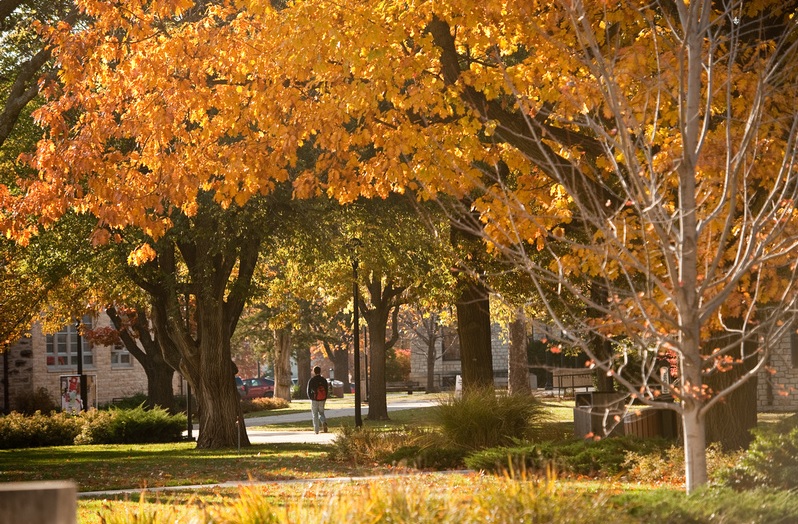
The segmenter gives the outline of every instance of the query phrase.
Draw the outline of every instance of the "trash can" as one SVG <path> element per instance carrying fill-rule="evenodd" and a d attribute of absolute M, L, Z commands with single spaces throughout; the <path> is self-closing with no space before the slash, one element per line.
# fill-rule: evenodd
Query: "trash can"
<path fill-rule="evenodd" d="M 331 397 L 342 398 L 344 397 L 344 383 L 340 381 L 336 380 L 332 380 L 330 383 L 331 387 Z"/>

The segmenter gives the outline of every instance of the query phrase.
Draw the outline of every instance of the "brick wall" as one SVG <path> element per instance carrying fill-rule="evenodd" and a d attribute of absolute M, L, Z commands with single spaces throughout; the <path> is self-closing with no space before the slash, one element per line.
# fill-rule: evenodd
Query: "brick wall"
<path fill-rule="evenodd" d="M 22 396 L 31 394 L 40 388 L 45 388 L 55 403 L 60 406 L 61 375 L 77 374 L 76 367 L 64 369 L 48 369 L 46 361 L 46 337 L 39 325 L 34 325 L 29 336 L 8 347 L 9 400 L 10 410 L 15 409 Z M 142 366 L 131 356 L 131 366 L 125 367 L 111 366 L 111 347 L 95 345 L 92 350 L 94 358 L 94 366 L 84 366 L 84 375 L 94 375 L 97 401 L 100 405 L 110 403 L 114 399 L 147 392 L 147 379 Z M 103 314 L 94 320 L 94 327 L 110 326 L 110 320 Z M 174 384 L 176 393 L 182 392 L 180 377 L 176 374 Z M 0 406 L 3 400 L 2 390 L 0 390 Z M 2 376 L 0 374 L 0 386 L 4 387 Z"/>
<path fill-rule="evenodd" d="M 7 374 L 9 385 L 9 411 L 18 409 L 20 397 L 32 394 L 34 390 L 33 373 L 33 354 L 30 338 L 21 340 L 17 343 L 8 347 L 0 362 L 3 367 L 3 372 L 0 376 L 0 404 L 5 412 L 4 396 L 5 378 Z M 7 363 L 8 369 L 4 368 Z"/>
<path fill-rule="evenodd" d="M 498 324 L 493 324 L 492 329 L 492 362 L 494 373 L 494 384 L 499 387 L 506 387 L 508 381 L 507 374 L 509 353 L 509 343 L 506 335 Z M 410 380 L 425 386 L 427 382 L 427 349 L 425 343 L 417 337 L 409 338 L 409 345 L 411 349 L 411 367 Z M 435 377 L 436 387 L 445 388 L 445 383 L 451 382 L 453 388 L 453 377 L 461 373 L 461 360 L 442 360 L 439 354 L 435 364 Z M 435 351 L 440 352 L 440 343 Z"/>
<path fill-rule="evenodd" d="M 776 372 L 772 374 L 766 371 L 761 372 L 758 378 L 757 404 L 760 411 L 798 411 L 798 367 L 798 362 L 793 362 L 793 345 L 798 344 L 798 338 L 791 331 L 773 345 L 769 357 L 769 366 Z"/>

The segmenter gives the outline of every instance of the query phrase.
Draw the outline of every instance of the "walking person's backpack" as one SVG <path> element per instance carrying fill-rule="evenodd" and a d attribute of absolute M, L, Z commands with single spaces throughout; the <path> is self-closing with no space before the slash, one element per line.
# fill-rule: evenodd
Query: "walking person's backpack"
<path fill-rule="evenodd" d="M 325 384 L 320 384 L 316 387 L 315 394 L 315 400 L 319 401 L 324 400 L 326 400 L 327 396 L 327 388 Z"/>

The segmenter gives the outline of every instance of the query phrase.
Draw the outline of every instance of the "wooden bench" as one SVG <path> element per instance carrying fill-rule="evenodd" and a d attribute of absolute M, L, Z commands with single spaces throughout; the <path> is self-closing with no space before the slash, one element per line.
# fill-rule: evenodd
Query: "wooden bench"
<path fill-rule="evenodd" d="M 569 389 L 575 394 L 577 388 L 585 388 L 585 391 L 594 386 L 594 371 L 589 369 L 567 368 L 557 368 L 552 371 L 553 387 L 563 392 L 563 395 L 566 395 Z"/>
<path fill-rule="evenodd" d="M 386 392 L 400 392 L 405 391 L 409 394 L 411 394 L 415 391 L 425 391 L 425 387 L 421 386 L 418 382 L 412 381 L 403 381 L 399 382 L 386 382 Z"/>

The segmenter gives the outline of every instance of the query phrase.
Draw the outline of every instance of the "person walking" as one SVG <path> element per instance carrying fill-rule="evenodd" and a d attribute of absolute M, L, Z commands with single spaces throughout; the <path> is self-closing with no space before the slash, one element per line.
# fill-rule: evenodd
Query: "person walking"
<path fill-rule="evenodd" d="M 329 385 L 327 381 L 321 374 L 321 368 L 317 366 L 313 368 L 314 375 L 309 381 L 307 385 L 307 393 L 308 397 L 311 401 L 311 410 L 313 421 L 314 430 L 317 435 L 321 429 L 325 434 L 328 430 L 324 409 L 329 389 Z"/>

